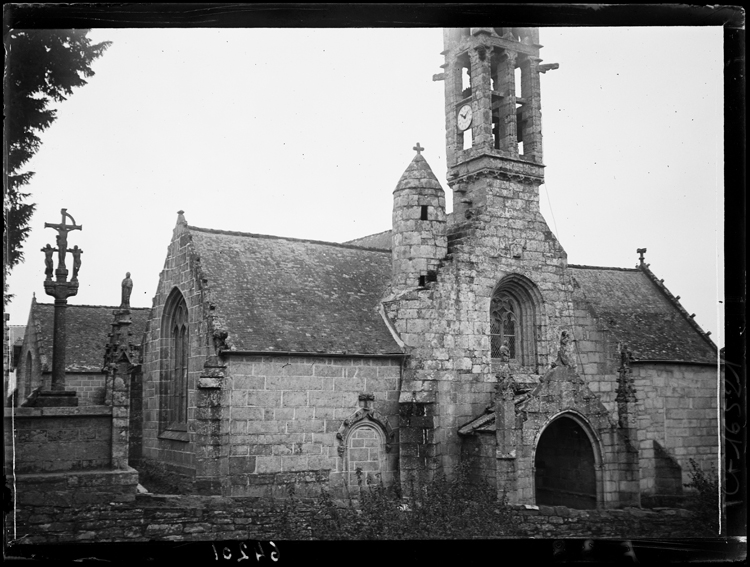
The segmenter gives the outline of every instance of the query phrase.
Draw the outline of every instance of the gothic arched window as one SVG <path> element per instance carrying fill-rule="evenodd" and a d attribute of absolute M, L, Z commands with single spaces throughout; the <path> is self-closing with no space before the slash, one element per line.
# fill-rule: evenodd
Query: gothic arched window
<path fill-rule="evenodd" d="M 512 274 L 503 279 L 493 293 L 490 304 L 490 349 L 493 362 L 509 362 L 535 371 L 537 364 L 537 338 L 541 333 L 540 309 L 541 305 L 541 296 L 533 283 L 523 276 Z"/>
<path fill-rule="evenodd" d="M 507 355 L 512 361 L 516 359 L 517 320 L 516 311 L 511 298 L 508 294 L 499 294 L 492 297 L 491 310 L 491 346 L 492 358 L 503 358 L 503 346 L 507 348 Z"/>
<path fill-rule="evenodd" d="M 162 393 L 163 423 L 168 430 L 187 431 L 187 401 L 188 379 L 189 338 L 188 310 L 183 295 L 176 290 L 170 296 L 165 306 L 162 330 L 164 371 L 162 375 Z"/>

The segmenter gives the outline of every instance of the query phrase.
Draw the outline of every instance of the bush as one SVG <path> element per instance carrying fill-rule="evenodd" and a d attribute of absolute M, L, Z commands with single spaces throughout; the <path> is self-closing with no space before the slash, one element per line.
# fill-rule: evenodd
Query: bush
<path fill-rule="evenodd" d="M 719 526 L 720 505 L 719 480 L 715 467 L 712 463 L 710 470 L 706 471 L 692 458 L 688 460 L 692 469 L 687 473 L 690 478 L 690 483 L 683 484 L 686 488 L 693 489 L 686 495 L 685 506 L 694 513 L 700 525 L 712 535 L 718 534 Z"/>
<path fill-rule="evenodd" d="M 460 465 L 451 480 L 442 474 L 429 481 L 418 482 L 413 476 L 402 494 L 397 482 L 389 488 L 378 478 L 376 482 L 363 481 L 362 471 L 357 470 L 358 486 L 345 502 L 335 502 L 327 490 L 321 487 L 320 495 L 314 503 L 309 525 L 299 518 L 300 502 L 290 490 L 290 500 L 284 502 L 281 513 L 283 525 L 280 533 L 290 539 L 465 539 L 509 536 L 515 534 L 513 513 L 504 501 L 498 501 L 495 489 L 484 483 L 470 482 L 468 465 Z"/>

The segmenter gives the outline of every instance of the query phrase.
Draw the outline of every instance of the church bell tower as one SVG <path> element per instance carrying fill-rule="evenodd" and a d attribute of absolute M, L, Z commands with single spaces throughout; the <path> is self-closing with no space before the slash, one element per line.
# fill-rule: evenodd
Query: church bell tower
<path fill-rule="evenodd" d="M 486 177 L 521 181 L 529 196 L 518 195 L 521 199 L 538 201 L 538 187 L 543 181 L 543 165 L 539 74 L 558 66 L 540 64 L 537 28 L 500 28 L 480 27 L 445 29 L 444 34 L 444 72 L 434 78 L 445 80 L 445 104 L 448 181 L 454 192 L 454 208 L 459 222 L 464 218 L 469 218 L 492 203 L 485 181 Z"/>

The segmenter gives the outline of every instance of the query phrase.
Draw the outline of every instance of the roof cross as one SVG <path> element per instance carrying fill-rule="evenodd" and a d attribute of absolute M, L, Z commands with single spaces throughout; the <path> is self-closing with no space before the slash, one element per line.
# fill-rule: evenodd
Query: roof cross
<path fill-rule="evenodd" d="M 647 249 L 645 248 L 639 248 L 638 247 L 637 252 L 640 256 L 639 258 L 641 267 L 643 264 L 644 266 L 644 262 L 645 258 L 644 255 L 647 251 Z"/>
<path fill-rule="evenodd" d="M 421 152 L 426 148 L 421 147 L 418 141 L 415 146 L 412 148 L 418 153 L 416 154 L 421 155 Z"/>

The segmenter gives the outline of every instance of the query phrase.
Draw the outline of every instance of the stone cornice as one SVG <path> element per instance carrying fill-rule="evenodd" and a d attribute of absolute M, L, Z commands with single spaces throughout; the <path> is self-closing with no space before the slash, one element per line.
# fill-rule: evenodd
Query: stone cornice
<path fill-rule="evenodd" d="M 483 168 L 483 169 L 460 176 L 454 178 L 448 181 L 448 185 L 453 189 L 455 185 L 463 183 L 472 183 L 480 179 L 490 178 L 538 186 L 543 180 L 543 175 L 538 176 L 492 168 Z"/>

